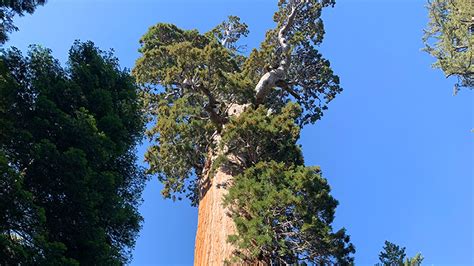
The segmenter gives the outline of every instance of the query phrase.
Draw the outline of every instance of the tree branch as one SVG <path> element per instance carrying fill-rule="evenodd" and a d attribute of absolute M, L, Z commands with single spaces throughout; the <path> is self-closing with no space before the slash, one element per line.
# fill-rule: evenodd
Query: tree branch
<path fill-rule="evenodd" d="M 228 120 L 227 118 L 222 116 L 216 111 L 218 103 L 218 102 L 212 94 L 209 89 L 202 85 L 197 82 L 195 82 L 193 78 L 193 80 L 184 79 L 183 84 L 185 87 L 189 87 L 195 90 L 201 91 L 208 99 L 208 104 L 203 108 L 208 112 L 210 120 L 220 129 Z"/>
<path fill-rule="evenodd" d="M 290 46 L 287 39 L 286 35 L 289 29 L 293 24 L 297 9 L 305 1 L 301 0 L 302 1 L 293 1 L 290 14 L 288 16 L 286 23 L 282 26 L 278 32 L 278 40 L 280 44 L 282 51 L 283 58 L 280 62 L 278 68 L 272 70 L 265 73 L 260 79 L 258 83 L 255 88 L 256 96 L 256 104 L 258 105 L 263 102 L 263 101 L 270 92 L 272 88 L 276 86 L 278 81 L 285 79 L 291 61 Z"/>
<path fill-rule="evenodd" d="M 281 80 L 278 81 L 274 84 L 284 90 L 285 90 L 294 97 L 299 100 L 301 99 L 301 96 L 295 91 L 291 88 L 289 83 L 285 81 Z"/>

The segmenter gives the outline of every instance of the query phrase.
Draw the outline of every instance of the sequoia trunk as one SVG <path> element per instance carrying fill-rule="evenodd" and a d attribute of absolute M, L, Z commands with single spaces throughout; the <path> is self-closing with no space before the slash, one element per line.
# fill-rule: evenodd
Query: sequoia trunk
<path fill-rule="evenodd" d="M 223 205 L 223 196 L 227 193 L 226 184 L 230 181 L 232 177 L 219 169 L 211 179 L 208 174 L 205 181 L 209 185 L 199 203 L 198 226 L 196 236 L 194 259 L 194 265 L 200 265 L 204 266 L 211 265 L 223 265 L 225 261 L 230 259 L 234 250 L 233 246 L 227 242 L 228 235 L 235 233 L 235 226 L 232 218 L 227 215 L 227 210 Z"/>
<path fill-rule="evenodd" d="M 236 229 L 233 220 L 228 214 L 228 210 L 223 205 L 223 198 L 232 180 L 232 176 L 220 166 L 212 176 L 210 169 L 214 160 L 221 151 L 210 152 L 207 159 L 210 163 L 204 169 L 205 176 L 200 181 L 200 188 L 201 194 L 198 211 L 198 225 L 195 242 L 194 265 L 200 266 L 223 265 L 226 261 L 230 261 L 235 249 L 231 244 L 227 242 L 228 236 L 235 233 Z M 228 109 L 228 116 L 237 116 L 241 114 L 248 105 L 233 104 Z M 219 147 L 220 136 L 216 135 L 214 140 Z"/>

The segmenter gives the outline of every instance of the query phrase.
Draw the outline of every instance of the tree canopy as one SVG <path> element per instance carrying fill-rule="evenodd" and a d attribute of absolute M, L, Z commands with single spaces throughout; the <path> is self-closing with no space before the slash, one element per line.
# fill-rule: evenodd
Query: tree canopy
<path fill-rule="evenodd" d="M 316 49 L 323 39 L 324 29 L 321 17 L 322 8 L 334 5 L 334 1 L 300 0 L 280 0 L 274 18 L 277 27 L 268 31 L 260 47 L 247 54 L 242 53 L 240 38 L 248 35 L 248 26 L 234 15 L 205 34 L 194 30 L 183 30 L 171 24 L 160 23 L 151 27 L 141 39 L 141 55 L 132 72 L 143 89 L 144 101 L 151 124 L 147 134 L 152 143 L 145 156 L 149 166 L 148 173 L 157 174 L 164 187 L 162 194 L 167 198 L 180 199 L 186 195 L 195 206 L 205 191 L 202 179 L 217 169 L 224 169 L 234 176 L 225 199 L 237 228 L 237 233 L 228 239 L 238 247 L 236 259 L 274 263 L 351 263 L 354 249 L 343 229 L 334 233 L 331 226 L 337 202 L 330 194 L 330 189 L 317 167 L 305 167 L 300 147 L 296 143 L 302 126 L 320 120 L 327 105 L 342 90 L 329 62 Z"/>
<path fill-rule="evenodd" d="M 455 95 L 461 87 L 474 88 L 474 1 L 470 0 L 433 0 L 428 3 L 429 17 L 430 20 L 423 39 L 426 46 L 425 50 L 437 59 L 433 66 L 442 70 L 447 77 L 451 76 L 455 76 L 459 79 L 454 88 Z"/>
<path fill-rule="evenodd" d="M 284 42 L 292 43 L 292 50 L 283 51 L 276 32 L 285 22 L 284 13 L 290 13 L 293 5 L 280 0 L 280 9 L 275 15 L 277 29 L 269 30 L 259 49 L 253 49 L 250 55 L 246 56 L 228 46 L 235 46 L 238 40 L 234 38 L 228 38 L 216 33 L 227 24 L 236 24 L 228 34 L 237 36 L 234 30 L 241 32 L 238 36 L 245 36 L 247 26 L 234 18 L 221 24 L 209 32 L 201 34 L 196 30 L 182 30 L 173 25 L 160 23 L 150 28 L 140 41 L 142 55 L 137 61 L 133 73 L 144 89 L 145 101 L 150 119 L 154 119 L 156 123 L 148 132 L 148 136 L 159 145 L 152 145 L 146 156 L 151 172 L 158 173 L 165 186 L 165 196 L 193 191 L 193 184 L 187 187 L 184 181 L 201 174 L 209 145 L 213 145 L 212 137 L 215 132 L 220 132 L 232 115 L 233 106 L 239 104 L 257 106 L 262 105 L 273 113 L 278 113 L 291 101 L 298 103 L 301 109 L 296 121 L 299 126 L 315 122 L 321 117 L 329 102 L 342 90 L 339 85 L 339 79 L 330 68 L 329 61 L 323 58 L 316 48 L 323 38 L 323 26 L 320 16 L 322 7 L 333 5 L 333 1 L 293 1 L 298 8 L 292 16 L 293 23 L 286 26 Z M 276 65 L 289 59 L 296 61 L 285 68 L 285 76 L 266 82 L 264 87 L 258 85 L 263 77 L 282 75 Z"/>
<path fill-rule="evenodd" d="M 8 39 L 8 34 L 14 31 L 17 31 L 18 29 L 13 22 L 13 18 L 16 16 L 23 16 L 25 13 L 32 14 L 39 5 L 44 5 L 47 0 L 2 0 L 0 3 L 0 44 L 5 43 Z"/>
<path fill-rule="evenodd" d="M 25 57 L 17 48 L 5 49 L 0 56 L 0 174 L 0 265 L 23 265 L 114 265 L 126 263 L 130 257 L 130 250 L 134 245 L 142 219 L 137 210 L 145 180 L 144 171 L 136 165 L 135 146 L 141 139 L 144 126 L 135 83 L 127 71 L 120 69 L 117 60 L 112 54 L 101 51 L 91 42 L 76 42 L 70 50 L 67 67 L 63 68 L 52 55 L 50 50 L 39 46 L 31 46 Z"/>

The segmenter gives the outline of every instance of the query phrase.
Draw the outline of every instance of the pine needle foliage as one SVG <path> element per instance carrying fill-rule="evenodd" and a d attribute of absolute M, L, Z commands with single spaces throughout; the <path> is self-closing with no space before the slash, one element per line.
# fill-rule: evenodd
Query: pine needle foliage
<path fill-rule="evenodd" d="M 406 248 L 405 247 L 401 247 L 389 241 L 385 241 L 383 249 L 379 254 L 379 259 L 380 263 L 379 263 L 374 266 L 420 266 L 424 258 L 421 253 L 417 253 L 414 257 L 407 257 L 405 252 Z"/>
<path fill-rule="evenodd" d="M 474 87 L 474 1 L 470 0 L 433 0 L 428 3 L 429 17 L 429 23 L 424 35 L 423 40 L 426 46 L 424 50 L 437 59 L 433 66 L 442 70 L 447 77 L 454 76 L 458 78 L 458 82 L 454 86 L 454 95 L 463 87 L 473 89 Z"/>

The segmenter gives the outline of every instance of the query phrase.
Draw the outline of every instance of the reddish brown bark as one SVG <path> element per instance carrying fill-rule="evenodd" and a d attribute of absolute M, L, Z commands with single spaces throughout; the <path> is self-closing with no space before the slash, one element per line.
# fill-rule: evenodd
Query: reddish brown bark
<path fill-rule="evenodd" d="M 234 249 L 227 241 L 228 235 L 235 233 L 235 226 L 232 218 L 227 215 L 227 210 L 222 206 L 223 197 L 227 191 L 225 185 L 232 177 L 219 169 L 210 180 L 205 180 L 210 185 L 199 203 L 198 226 L 196 236 L 194 259 L 194 265 L 200 265 L 204 266 L 211 265 L 223 265 L 226 260 L 230 260 Z"/>
<path fill-rule="evenodd" d="M 208 156 L 208 162 L 211 162 L 204 169 L 205 176 L 201 183 L 201 197 L 198 210 L 198 225 L 195 242 L 194 265 L 198 266 L 221 265 L 231 260 L 235 248 L 231 244 L 227 242 L 228 236 L 235 233 L 235 225 L 232 219 L 228 214 L 228 210 L 223 205 L 223 196 L 227 193 L 227 189 L 233 177 L 220 168 L 215 172 L 213 176 L 209 174 L 212 163 L 219 151 L 211 151 Z M 237 116 L 241 114 L 248 105 L 232 104 L 228 110 L 228 116 Z M 220 136 L 215 136 L 216 143 L 220 142 Z"/>

